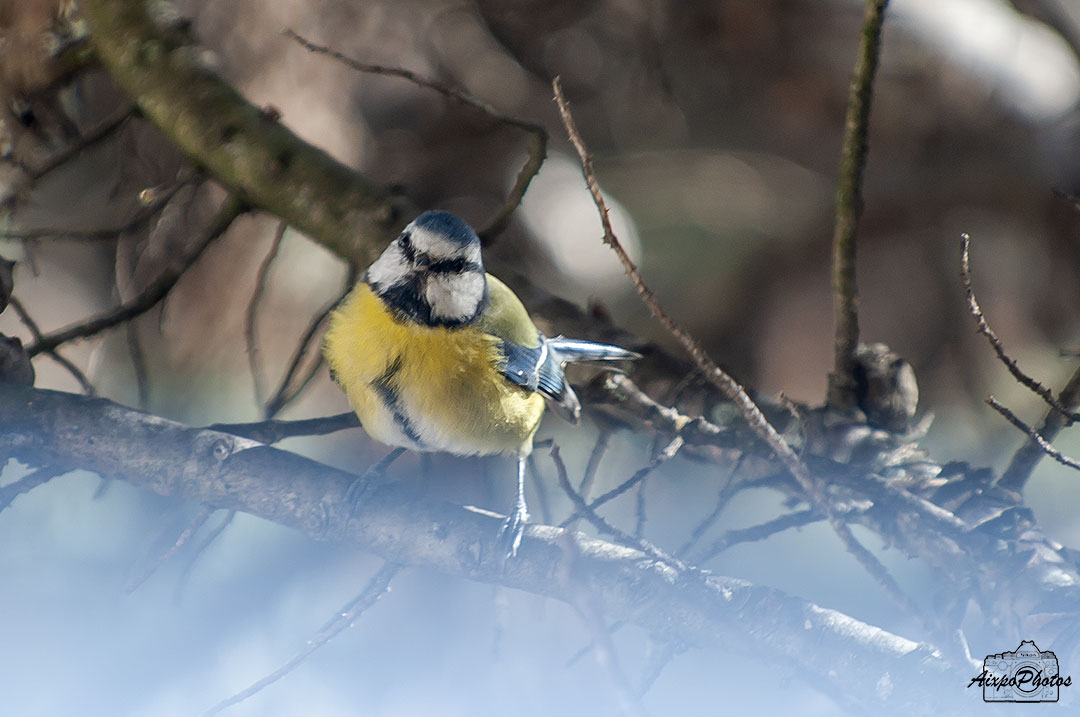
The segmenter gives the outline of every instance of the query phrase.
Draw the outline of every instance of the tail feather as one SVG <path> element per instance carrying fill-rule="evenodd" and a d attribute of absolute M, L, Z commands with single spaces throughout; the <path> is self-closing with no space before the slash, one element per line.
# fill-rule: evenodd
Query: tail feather
<path fill-rule="evenodd" d="M 617 346 L 576 339 L 572 339 L 559 336 L 548 339 L 549 348 L 556 352 L 561 360 L 566 362 L 601 361 L 616 361 L 640 358 L 640 354 Z"/>

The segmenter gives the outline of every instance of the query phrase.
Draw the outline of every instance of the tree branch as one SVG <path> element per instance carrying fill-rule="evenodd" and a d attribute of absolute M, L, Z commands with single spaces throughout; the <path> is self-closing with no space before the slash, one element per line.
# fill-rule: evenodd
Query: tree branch
<path fill-rule="evenodd" d="M 861 190 L 868 146 L 867 137 L 873 81 L 879 59 L 881 30 L 888 0 L 867 0 L 859 50 L 850 87 L 839 176 L 836 194 L 836 217 L 833 241 L 833 278 L 835 335 L 834 348 L 834 371 L 829 377 L 828 406 L 845 411 L 856 404 L 855 364 L 859 334 L 857 304 L 856 269 L 856 234 L 862 210 Z"/>
<path fill-rule="evenodd" d="M 426 498 L 396 484 L 365 485 L 354 507 L 344 497 L 355 476 L 297 455 L 225 433 L 189 427 L 104 400 L 0 384 L 0 453 L 34 465 L 63 464 L 121 479 L 164 495 L 198 501 L 216 507 L 240 510 L 295 529 L 311 537 L 352 543 L 391 562 L 434 569 L 452 576 L 513 587 L 573 604 L 574 596 L 561 575 L 566 568 L 560 528 L 528 525 L 518 557 L 506 565 L 495 540 L 502 516 Z M 595 593 L 605 616 L 632 621 L 662 640 L 677 640 L 691 646 L 741 650 L 794 667 L 819 687 L 863 707 L 886 704 L 899 709 L 905 704 L 955 708 L 953 689 L 928 697 L 926 690 L 900 689 L 888 696 L 878 688 L 884 679 L 896 685 L 940 686 L 960 679 L 934 649 L 776 590 L 735 579 L 676 569 L 636 550 L 577 535 L 580 553 L 572 565 L 573 577 Z"/>
<path fill-rule="evenodd" d="M 81 0 L 79 6 L 89 26 L 91 40 L 98 58 L 146 116 L 177 144 L 190 158 L 247 203 L 270 212 L 355 263 L 366 263 L 402 226 L 411 210 L 403 198 L 343 165 L 327 153 L 307 143 L 251 103 L 207 67 L 205 51 L 194 44 L 181 27 L 160 28 L 150 19 L 144 0 Z"/>

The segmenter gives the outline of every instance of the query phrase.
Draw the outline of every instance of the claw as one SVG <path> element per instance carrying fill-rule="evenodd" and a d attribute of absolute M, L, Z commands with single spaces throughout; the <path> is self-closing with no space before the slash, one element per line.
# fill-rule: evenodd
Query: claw
<path fill-rule="evenodd" d="M 517 496 L 512 510 L 502 524 L 497 535 L 497 541 L 504 561 L 515 557 L 521 542 L 529 516 L 525 499 L 524 482 L 526 462 L 526 456 L 518 456 L 518 487 Z"/>

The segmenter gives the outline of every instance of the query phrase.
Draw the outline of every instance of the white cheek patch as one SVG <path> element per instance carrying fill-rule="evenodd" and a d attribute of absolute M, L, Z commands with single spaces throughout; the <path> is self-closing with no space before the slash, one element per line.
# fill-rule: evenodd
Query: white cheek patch
<path fill-rule="evenodd" d="M 378 288 L 390 287 L 399 282 L 409 274 L 411 269 L 401 249 L 395 241 L 388 246 L 375 262 L 370 265 L 367 271 L 367 282 Z"/>
<path fill-rule="evenodd" d="M 417 228 L 412 231 L 412 240 L 415 247 L 435 261 L 442 260 L 463 259 L 467 261 L 480 263 L 480 246 L 474 242 L 467 244 L 450 239 L 440 233 L 434 232 L 421 228 Z"/>
<path fill-rule="evenodd" d="M 427 278 L 424 298 L 430 307 L 432 318 L 447 321 L 467 321 L 477 314 L 484 296 L 486 280 L 482 273 L 470 271 L 462 274 L 432 275 Z"/>

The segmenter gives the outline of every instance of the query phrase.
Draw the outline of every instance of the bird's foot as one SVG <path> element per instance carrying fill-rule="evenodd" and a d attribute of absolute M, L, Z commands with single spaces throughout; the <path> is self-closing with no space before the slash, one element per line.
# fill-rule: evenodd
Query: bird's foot
<path fill-rule="evenodd" d="M 517 501 L 509 516 L 504 520 L 497 534 L 497 542 L 500 554 L 505 561 L 515 557 L 521 542 L 529 516 L 527 509 L 523 501 Z"/>

